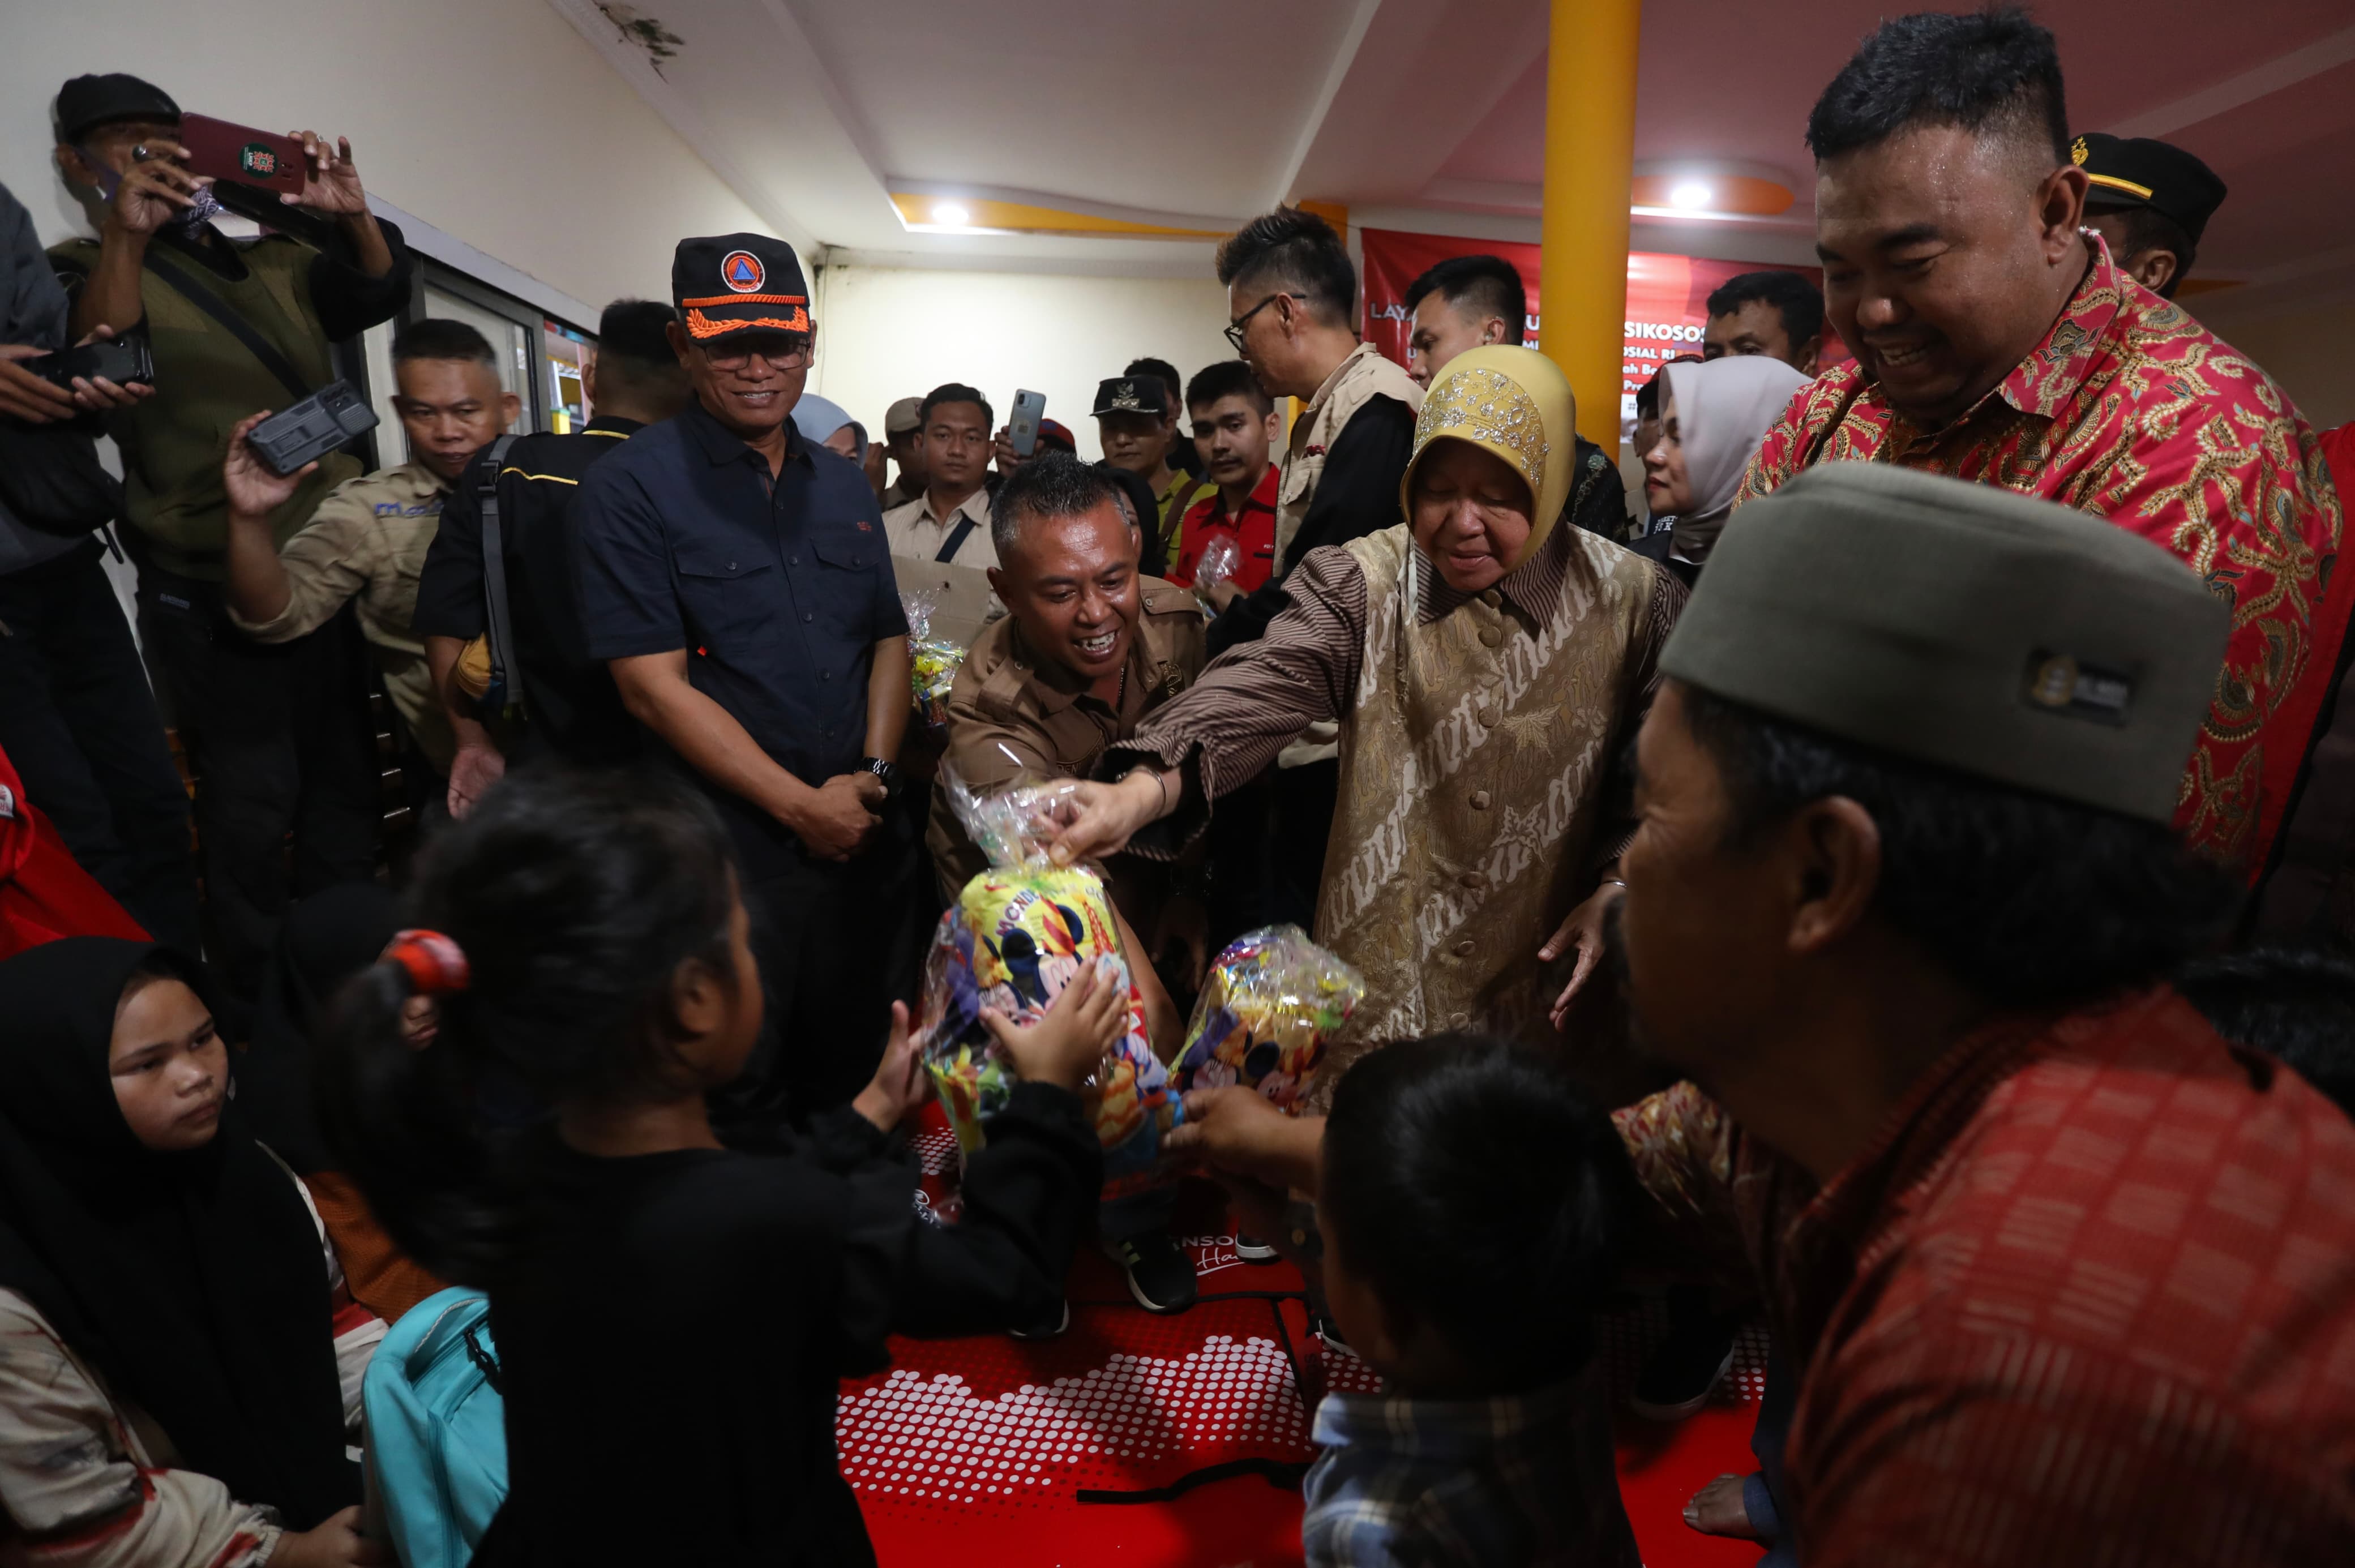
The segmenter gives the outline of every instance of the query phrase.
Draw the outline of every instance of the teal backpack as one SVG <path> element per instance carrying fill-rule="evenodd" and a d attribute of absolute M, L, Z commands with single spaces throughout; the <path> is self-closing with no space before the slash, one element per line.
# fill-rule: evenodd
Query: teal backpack
<path fill-rule="evenodd" d="M 365 1376 L 366 1463 L 370 1488 L 380 1503 L 404 1568 L 465 1568 L 507 1492 L 507 1467 L 499 1370 L 483 1292 L 452 1287 L 425 1299 L 400 1317 L 378 1348 Z"/>

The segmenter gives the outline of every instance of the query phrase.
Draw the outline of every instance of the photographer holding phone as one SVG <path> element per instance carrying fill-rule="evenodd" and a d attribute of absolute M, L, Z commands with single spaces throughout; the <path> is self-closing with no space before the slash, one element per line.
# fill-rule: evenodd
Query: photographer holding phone
<path fill-rule="evenodd" d="M 237 630 L 222 605 L 229 510 L 221 482 L 224 433 L 255 409 L 290 407 L 336 379 L 329 346 L 395 315 L 410 293 L 411 264 L 397 232 L 370 215 L 348 145 L 301 132 L 302 187 L 276 198 L 332 227 L 323 250 L 282 231 L 234 241 L 214 228 L 211 183 L 186 166 L 180 109 L 168 93 L 131 75 L 77 77 L 60 89 L 56 104 L 57 166 L 89 208 L 99 237 L 64 241 L 49 254 L 72 300 L 71 332 L 141 330 L 153 345 L 155 395 L 107 419 L 123 456 L 125 543 L 139 565 L 141 633 L 165 712 L 181 730 L 200 784 L 196 806 L 205 875 L 208 946 L 240 997 L 257 995 L 280 912 L 290 896 L 371 873 L 378 805 L 361 635 L 348 613 L 293 642 L 265 647 Z M 304 526 L 331 488 L 361 474 L 359 459 L 340 452 L 326 458 L 269 517 L 273 542 L 282 546 Z M 295 843 L 291 863 L 281 848 L 291 828 Z M 292 147 L 272 135 L 265 149 Z"/>
<path fill-rule="evenodd" d="M 47 812 L 74 859 L 153 935 L 192 949 L 197 936 L 197 893 L 188 844 L 188 806 L 136 648 L 102 564 L 99 528 L 120 513 L 120 489 L 100 466 L 94 446 L 97 411 L 130 406 L 152 389 L 83 379 L 59 387 L 43 370 L 68 342 L 68 301 L 37 242 L 29 213 L 0 186 L 0 751 L 13 760 L 26 793 Z"/>

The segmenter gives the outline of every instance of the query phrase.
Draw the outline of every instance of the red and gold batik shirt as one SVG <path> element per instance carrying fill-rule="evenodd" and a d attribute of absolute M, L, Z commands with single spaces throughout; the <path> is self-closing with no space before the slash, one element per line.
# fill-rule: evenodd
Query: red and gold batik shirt
<path fill-rule="evenodd" d="M 1798 1552 L 1811 1568 L 2298 1567 L 2355 1562 L 2355 1126 L 2315 1088 L 2273 1061 L 2227 1046 L 2183 998 L 2162 987 L 2073 1014 L 2002 1017 L 1957 1043 L 1919 1078 L 1856 1158 L 1825 1184 L 1743 1130 L 1689 1083 L 1617 1114 L 1640 1178 L 1668 1215 L 1737 1234 L 1764 1293 L 1777 1348 L 1800 1378 L 1785 1460 Z"/>
<path fill-rule="evenodd" d="M 1878 460 L 1995 485 L 2099 515 L 2172 550 L 2234 606 L 2234 626 L 2215 699 L 2182 784 L 2176 824 L 2198 848 L 2262 871 L 2329 684 L 2346 617 L 2321 613 L 2341 529 L 2341 510 L 2313 433 L 2273 381 L 2180 309 L 2117 272 L 2098 235 L 2085 233 L 2092 258 L 2083 281 L 2041 344 L 1967 412 L 1938 430 L 1923 429 L 1894 409 L 1854 361 L 1838 366 L 1802 389 L 1764 442 L 1737 494 L 1736 508 L 1818 462 Z"/>

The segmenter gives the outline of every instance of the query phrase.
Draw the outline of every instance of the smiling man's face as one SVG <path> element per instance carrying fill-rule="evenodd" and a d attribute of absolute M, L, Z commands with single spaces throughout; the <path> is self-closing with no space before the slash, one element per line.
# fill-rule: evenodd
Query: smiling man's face
<path fill-rule="evenodd" d="M 2013 370 L 2050 329 L 2083 267 L 2076 225 L 2082 211 L 2083 176 L 2071 169 L 2040 171 L 2041 155 L 2017 140 L 1955 126 L 1923 126 L 1825 161 L 1818 165 L 1817 247 L 1824 266 L 1828 312 L 1839 335 L 1895 408 L 1916 423 L 1935 428 L 1963 412 Z"/>
<path fill-rule="evenodd" d="M 1001 551 L 1001 565 L 990 572 L 992 583 L 1033 649 L 1042 657 L 1055 661 L 1079 679 L 1092 684 L 1114 675 L 1124 666 L 1142 609 L 1138 578 L 1139 547 L 1137 533 L 1109 497 L 1082 515 L 1060 517 L 1028 517 L 1021 522 L 1017 544 Z"/>

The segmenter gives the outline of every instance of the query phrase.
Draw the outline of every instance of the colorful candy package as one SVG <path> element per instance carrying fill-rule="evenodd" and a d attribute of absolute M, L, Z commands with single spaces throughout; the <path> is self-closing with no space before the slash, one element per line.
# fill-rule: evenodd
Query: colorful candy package
<path fill-rule="evenodd" d="M 967 649 L 931 635 L 931 618 L 937 606 L 936 596 L 930 589 L 902 594 L 903 612 L 909 624 L 911 690 L 914 703 L 935 736 L 945 733 L 948 699 L 955 678 L 966 656 Z"/>
<path fill-rule="evenodd" d="M 1312 942 L 1299 927 L 1288 924 L 1254 930 L 1235 940 L 1214 959 L 1199 994 L 1174 1072 L 1179 1093 L 1237 1084 L 1253 1087 L 1288 1114 L 1295 1114 L 1311 1074 L 1364 994 L 1365 983 L 1356 969 Z"/>
<path fill-rule="evenodd" d="M 975 798 L 950 767 L 939 780 L 971 839 L 991 860 L 991 869 L 972 879 L 939 923 L 928 956 L 919 1031 L 923 1058 L 964 1152 L 975 1152 L 984 1145 L 983 1120 L 1005 1104 L 1015 1081 L 980 1016 L 983 1006 L 996 1007 L 1019 1025 L 1033 1024 L 1083 966 L 1093 963 L 1129 999 L 1128 1029 L 1096 1074 L 1087 1093 L 1105 1158 L 1105 1199 L 1152 1184 L 1161 1133 L 1182 1118 L 1182 1106 L 1169 1091 L 1167 1072 L 1147 1043 L 1142 999 L 1124 962 L 1114 908 L 1099 875 L 1085 867 L 1057 867 L 1046 859 L 1039 821 L 1074 785 L 1027 784 L 995 796 Z"/>

